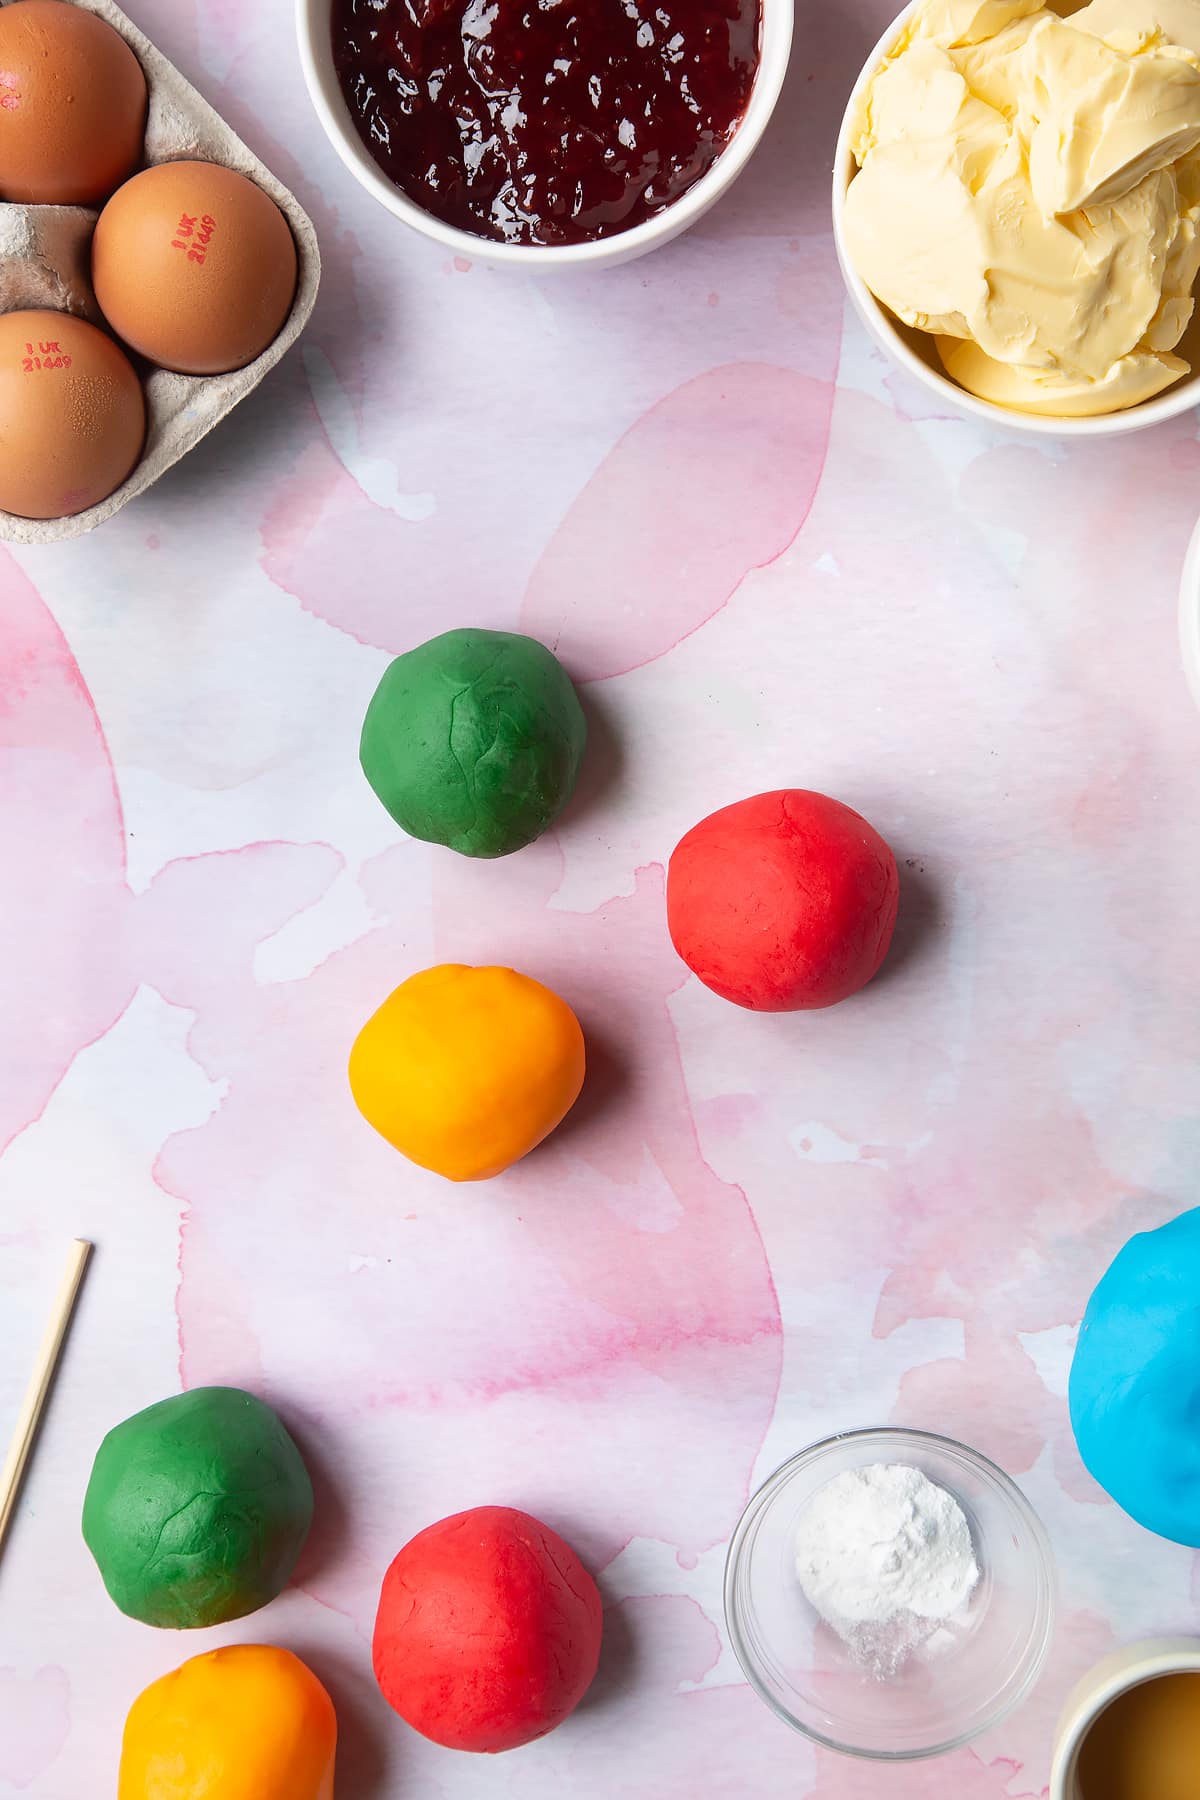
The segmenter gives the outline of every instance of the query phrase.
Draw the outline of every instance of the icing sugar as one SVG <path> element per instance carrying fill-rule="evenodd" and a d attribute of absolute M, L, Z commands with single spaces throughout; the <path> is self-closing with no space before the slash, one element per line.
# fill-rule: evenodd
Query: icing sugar
<path fill-rule="evenodd" d="M 875 1464 L 843 1472 L 817 1491 L 800 1517 L 795 1546 L 796 1566 L 802 1590 L 816 1612 L 846 1642 L 856 1660 L 872 1666 L 878 1674 L 893 1674 L 914 1650 L 961 1614 L 980 1577 L 968 1520 L 956 1498 L 909 1464 Z"/>

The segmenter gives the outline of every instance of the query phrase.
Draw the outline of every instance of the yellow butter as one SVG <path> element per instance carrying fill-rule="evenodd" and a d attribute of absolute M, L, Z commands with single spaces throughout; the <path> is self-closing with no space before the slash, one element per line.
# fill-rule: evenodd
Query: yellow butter
<path fill-rule="evenodd" d="M 1057 417 L 1088 417 L 1123 410 L 1156 396 L 1189 371 L 1188 364 L 1171 354 L 1135 353 L 1122 358 L 1098 382 L 1017 368 L 987 357 L 976 344 L 960 339 L 937 338 L 937 348 L 944 367 L 961 386 L 977 396 L 1011 410 Z"/>
<path fill-rule="evenodd" d="M 846 248 L 867 286 L 899 319 L 940 339 L 962 339 L 965 350 L 939 345 L 945 363 L 962 386 L 1014 409 L 1074 415 L 1118 410 L 1160 392 L 1189 371 L 1174 351 L 1192 314 L 1191 289 L 1200 265 L 1200 54 L 1166 38 L 1167 24 L 1185 25 L 1200 44 L 1200 0 L 1098 0 L 1069 21 L 1027 0 L 925 0 L 861 97 L 851 140 L 859 170 L 846 194 Z"/>
<path fill-rule="evenodd" d="M 1164 44 L 1177 45 L 1200 57 L 1200 0 L 1092 0 L 1091 4 L 1072 16 L 1075 27 L 1092 33 L 1121 48 L 1153 47 Z"/>
<path fill-rule="evenodd" d="M 1027 104 L 1030 183 L 1040 210 L 1050 216 L 1105 205 L 1127 194 L 1149 174 L 1167 168 L 1200 144 L 1200 64 L 1185 50 L 1171 46 L 1139 48 L 1130 54 L 1067 22 L 1048 16 L 1038 21 L 1023 49 L 1023 73 L 1030 87 Z"/>

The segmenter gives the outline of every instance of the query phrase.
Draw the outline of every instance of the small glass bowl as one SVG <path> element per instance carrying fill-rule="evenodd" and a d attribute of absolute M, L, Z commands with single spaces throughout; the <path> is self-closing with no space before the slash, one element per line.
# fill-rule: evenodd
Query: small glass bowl
<path fill-rule="evenodd" d="M 880 1427 L 848 1433 L 820 1442 L 790 1459 L 765 1482 L 747 1506 L 730 1545 L 725 1574 L 725 1612 L 732 1645 L 751 1686 L 784 1722 L 829 1749 L 876 1760 L 912 1760 L 951 1751 L 992 1727 L 1030 1692 L 1042 1669 L 1053 1633 L 1055 1580 L 1052 1556 L 1044 1528 L 1022 1493 L 999 1468 L 969 1447 L 931 1434 Z M 802 1591 L 794 1561 L 799 1516 L 819 1489 L 844 1471 L 876 1463 L 910 1464 L 957 1498 L 969 1522 L 981 1576 L 962 1618 L 938 1631 L 893 1674 L 881 1677 L 855 1660 L 839 1636 L 818 1617 Z"/>

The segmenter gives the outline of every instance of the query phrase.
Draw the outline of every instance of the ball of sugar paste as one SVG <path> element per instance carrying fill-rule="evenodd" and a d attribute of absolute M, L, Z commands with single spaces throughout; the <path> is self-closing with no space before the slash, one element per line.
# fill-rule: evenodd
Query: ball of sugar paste
<path fill-rule="evenodd" d="M 1119 1253 L 1090 1298 L 1077 1344 L 1069 1382 L 1070 1415 L 1080 1455 L 1094 1478 L 1131 1517 L 1152 1532 L 1184 1545 L 1200 1548 L 1200 1209 L 1191 1210 L 1157 1230 L 1134 1236 Z"/>
<path fill-rule="evenodd" d="M 844 804 L 815 792 L 789 789 L 762 794 L 723 808 L 701 821 L 680 841 L 670 860 L 667 884 L 667 922 L 676 951 L 705 985 L 724 998 L 749 1009 L 776 1012 L 829 1007 L 849 997 L 873 978 L 885 958 L 893 934 L 898 902 L 898 872 L 890 847 L 865 819 Z"/>
<path fill-rule="evenodd" d="M 265 1645 L 237 1645 L 199 1655 L 145 1689 L 130 1710 L 125 1727 L 119 1773 L 118 1800 L 332 1800 L 337 1730 L 335 1712 L 328 1693 L 307 1666 L 287 1650 Z"/>
<path fill-rule="evenodd" d="M 374 1634 L 374 1670 L 386 1700 L 413 1728 L 445 1747 L 475 1752 L 508 1751 L 544 1735 L 562 1722 L 580 1701 L 596 1673 L 602 1637 L 602 1605 L 596 1585 L 568 1544 L 528 1514 L 503 1507 L 481 1507 L 449 1517 L 419 1533 L 395 1558 L 384 1580 Z"/>
<path fill-rule="evenodd" d="M 391 662 L 368 708 L 361 739 L 361 762 L 368 781 L 393 818 L 410 836 L 444 845 L 471 857 L 494 858 L 519 850 L 543 833 L 572 797 L 584 754 L 587 724 L 571 681 L 550 651 L 531 637 L 496 631 L 461 629 L 441 634 Z"/>
<path fill-rule="evenodd" d="M 393 992 L 361 1030 L 350 1054 L 349 1078 L 353 1099 L 367 1121 L 411 1161 L 457 1182 L 495 1177 L 530 1151 L 556 1128 L 579 1096 L 585 1073 L 585 1039 L 572 1009 L 535 979 L 507 968 L 441 965 L 414 975 Z"/>
<path fill-rule="evenodd" d="M 107 1434 L 97 1454 L 83 1505 L 83 1534 L 113 1600 L 123 1612 L 150 1625 L 172 1628 L 206 1627 L 246 1616 L 274 1599 L 287 1584 L 311 1523 L 314 1502 L 311 1482 L 296 1445 L 274 1412 L 258 1398 L 235 1388 L 207 1386 L 174 1396 L 130 1417 Z"/>

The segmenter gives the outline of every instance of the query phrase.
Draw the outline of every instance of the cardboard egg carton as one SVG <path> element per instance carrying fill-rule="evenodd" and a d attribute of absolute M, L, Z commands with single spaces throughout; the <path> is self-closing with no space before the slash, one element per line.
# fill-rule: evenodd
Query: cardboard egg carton
<path fill-rule="evenodd" d="M 276 202 L 289 222 L 298 255 L 298 284 L 291 311 L 275 341 L 250 365 L 226 375 L 191 377 L 157 369 L 144 369 L 148 435 L 140 463 L 117 491 L 97 506 L 61 520 L 35 521 L 0 511 L 0 539 L 20 543 L 44 543 L 77 536 L 96 527 L 149 487 L 201 439 L 262 380 L 300 334 L 313 310 L 321 272 L 315 228 L 293 195 L 264 166 L 198 92 L 110 0 L 70 0 L 105 19 L 124 37 L 139 59 L 148 81 L 149 103 L 144 165 L 189 159 L 219 162 L 251 178 Z M 47 307 L 103 323 L 90 282 L 90 247 L 98 209 L 0 203 L 0 311 Z"/>

